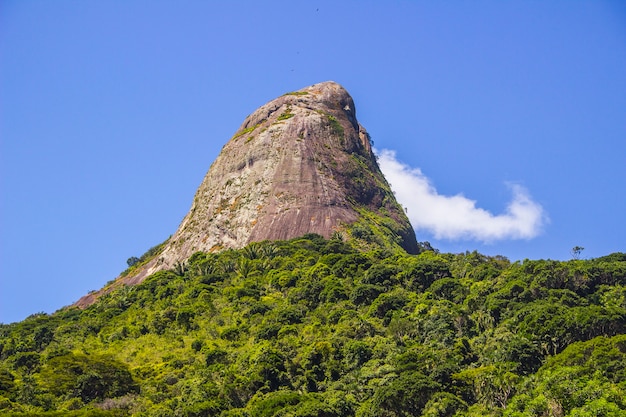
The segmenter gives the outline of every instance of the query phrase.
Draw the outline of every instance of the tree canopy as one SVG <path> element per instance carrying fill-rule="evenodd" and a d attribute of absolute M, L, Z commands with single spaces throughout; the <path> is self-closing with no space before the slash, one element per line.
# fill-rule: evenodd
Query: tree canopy
<path fill-rule="evenodd" d="M 622 416 L 626 409 L 626 255 L 612 254 L 598 259 L 565 261 L 533 260 L 512 263 L 502 257 L 490 257 L 474 252 L 442 254 L 423 244 L 423 252 L 415 255 L 373 247 L 355 247 L 338 237 L 328 240 L 314 234 L 287 241 L 254 243 L 244 249 L 195 254 L 173 271 L 159 271 L 135 287 L 119 287 L 85 310 L 67 308 L 52 314 L 36 314 L 19 323 L 0 326 L 0 411 L 3 415 L 148 416 L 413 416 Z"/>

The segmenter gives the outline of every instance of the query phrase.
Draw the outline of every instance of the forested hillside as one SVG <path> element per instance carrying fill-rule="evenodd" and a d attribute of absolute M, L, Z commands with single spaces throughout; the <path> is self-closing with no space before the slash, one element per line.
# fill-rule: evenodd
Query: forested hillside
<path fill-rule="evenodd" d="M 36 314 L 22 322 L 0 327 L 0 411 L 1 415 L 146 416 L 626 416 L 626 254 L 617 253 L 599 259 L 566 261 L 536 260 L 511 263 L 504 257 L 489 257 L 477 253 L 443 254 L 423 244 L 419 256 L 372 246 L 358 248 L 338 235 L 328 241 L 315 234 L 288 241 L 253 243 L 242 249 L 213 253 L 197 253 L 171 271 L 160 271 L 134 287 L 121 286 L 85 310 L 67 309 L 51 315 Z"/>

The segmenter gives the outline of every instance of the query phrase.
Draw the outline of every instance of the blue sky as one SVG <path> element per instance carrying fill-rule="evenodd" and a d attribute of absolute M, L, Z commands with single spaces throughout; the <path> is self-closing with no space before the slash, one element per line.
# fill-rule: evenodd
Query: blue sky
<path fill-rule="evenodd" d="M 52 312 L 116 277 L 130 256 L 138 256 L 173 233 L 190 206 L 195 190 L 220 150 L 250 112 L 278 95 L 329 79 L 341 83 L 354 97 L 358 119 L 372 135 L 384 170 L 417 231 L 418 239 L 448 252 L 478 251 L 515 260 L 546 258 L 569 259 L 572 246 L 584 246 L 583 257 L 595 257 L 626 249 L 626 4 L 620 1 L 288 1 L 70 1 L 2 0 L 0 10 L 0 322 L 12 322 L 37 312 Z"/>

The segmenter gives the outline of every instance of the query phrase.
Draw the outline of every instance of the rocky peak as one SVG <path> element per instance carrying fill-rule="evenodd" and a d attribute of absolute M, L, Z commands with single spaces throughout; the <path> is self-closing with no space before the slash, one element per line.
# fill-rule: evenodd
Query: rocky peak
<path fill-rule="evenodd" d="M 357 121 L 354 101 L 341 85 L 330 81 L 313 85 L 281 96 L 267 103 L 248 116 L 214 161 L 196 193 L 190 210 L 175 233 L 165 244 L 160 254 L 134 274 L 124 277 L 124 284 L 136 284 L 155 271 L 171 268 L 197 251 L 217 251 L 229 248 L 240 248 L 254 241 L 289 239 L 309 233 L 316 233 L 328 238 L 336 231 L 348 235 L 350 226 L 366 217 L 382 226 L 397 243 L 410 253 L 418 251 L 414 232 L 404 212 L 395 199 L 373 155 L 369 135 Z"/>

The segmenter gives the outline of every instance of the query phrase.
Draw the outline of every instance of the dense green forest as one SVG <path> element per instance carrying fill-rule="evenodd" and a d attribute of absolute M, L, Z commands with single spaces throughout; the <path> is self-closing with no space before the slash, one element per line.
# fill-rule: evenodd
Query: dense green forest
<path fill-rule="evenodd" d="M 19 323 L 0 326 L 0 411 L 1 415 L 126 416 L 456 416 L 626 416 L 626 253 L 617 253 L 596 259 L 567 261 L 529 260 L 513 263 L 503 257 L 489 257 L 477 253 L 445 254 L 424 245 L 419 256 L 374 246 L 358 248 L 338 236 L 327 240 L 315 234 L 288 241 L 254 243 L 240 250 L 196 254 L 172 271 L 160 271 L 135 287 L 119 287 L 85 310 L 65 309 L 53 314 L 36 314 Z"/>

